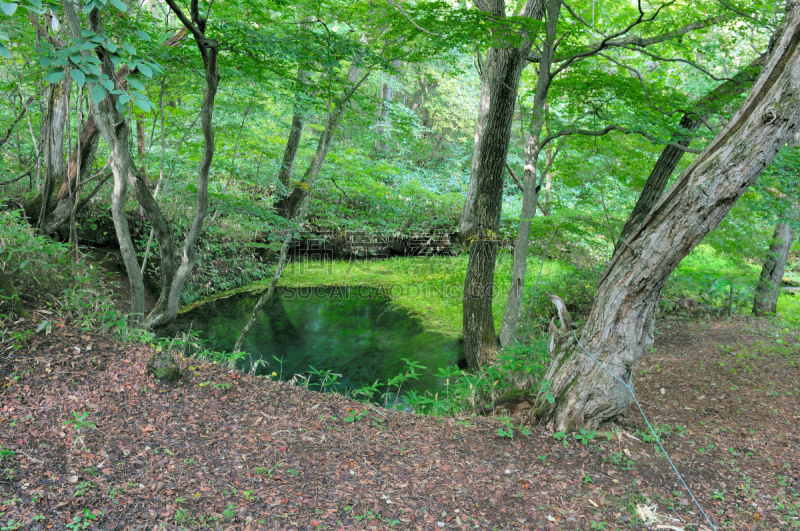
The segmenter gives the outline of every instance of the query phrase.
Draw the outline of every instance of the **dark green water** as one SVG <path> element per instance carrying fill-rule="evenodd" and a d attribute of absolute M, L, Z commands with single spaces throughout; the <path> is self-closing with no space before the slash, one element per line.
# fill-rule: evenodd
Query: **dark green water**
<path fill-rule="evenodd" d="M 297 374 L 305 374 L 312 369 L 331 371 L 342 375 L 335 386 L 337 391 L 352 390 L 379 381 L 383 383 L 405 370 L 404 357 L 427 367 L 418 380 L 404 384 L 402 393 L 409 390 L 434 392 L 445 384 L 436 376 L 438 368 L 456 364 L 464 349 L 457 339 L 423 329 L 419 320 L 406 311 L 392 306 L 389 298 L 376 289 L 360 287 L 318 287 L 314 288 L 279 288 L 273 300 L 265 306 L 242 348 L 249 354 L 239 364 L 240 369 L 249 371 L 254 360 L 263 359 L 266 365 L 257 367 L 256 374 L 278 373 L 285 381 Z M 206 348 L 217 351 L 231 351 L 237 336 L 248 319 L 257 299 L 255 294 L 244 293 L 210 302 L 179 316 L 176 322 L 159 331 L 159 335 L 174 337 L 177 332 L 192 329 L 206 342 Z"/>

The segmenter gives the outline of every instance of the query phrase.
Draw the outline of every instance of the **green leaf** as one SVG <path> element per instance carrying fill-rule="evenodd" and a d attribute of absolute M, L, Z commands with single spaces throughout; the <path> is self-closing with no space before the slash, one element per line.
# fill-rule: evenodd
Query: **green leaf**
<path fill-rule="evenodd" d="M 137 52 L 135 47 L 132 46 L 127 44 L 123 44 L 120 46 L 132 55 L 136 55 Z"/>
<path fill-rule="evenodd" d="M 127 7 L 122 1 L 118 0 L 110 0 L 111 3 L 120 11 L 125 12 L 127 11 Z"/>
<path fill-rule="evenodd" d="M 137 90 L 141 91 L 145 91 L 146 90 L 144 85 L 134 77 L 132 76 L 128 76 L 127 79 L 130 86 Z"/>
<path fill-rule="evenodd" d="M 73 63 L 78 64 L 81 62 L 82 62 L 82 56 L 79 54 L 74 54 L 69 56 L 70 59 Z"/>
<path fill-rule="evenodd" d="M 143 40 L 149 42 L 151 42 L 151 38 L 150 38 L 149 34 L 144 31 L 140 30 L 138 30 L 134 33 L 138 36 Z"/>
<path fill-rule="evenodd" d="M 4 58 L 10 58 L 11 56 L 10 52 L 9 51 L 4 45 L 0 44 L 0 55 Z"/>
<path fill-rule="evenodd" d="M 83 38 L 88 38 L 97 34 L 94 31 L 86 29 L 85 29 L 81 31 L 80 34 Z"/>
<path fill-rule="evenodd" d="M 102 85 L 98 84 L 91 91 L 91 97 L 95 103 L 99 103 L 105 98 L 106 94 L 106 89 Z"/>
<path fill-rule="evenodd" d="M 149 112 L 154 106 L 153 105 L 149 100 L 139 99 L 135 99 L 134 101 L 135 105 L 145 112 Z"/>
<path fill-rule="evenodd" d="M 120 95 L 118 101 L 124 104 L 128 103 L 131 99 L 131 97 L 127 94 L 122 94 L 124 95 Z"/>
<path fill-rule="evenodd" d="M 16 10 L 18 6 L 18 4 L 14 3 L 8 3 L 2 2 L 4 3 L 0 3 L 0 10 L 2 10 L 5 14 L 9 16 L 13 15 Z"/>
<path fill-rule="evenodd" d="M 143 74 L 148 77 L 152 77 L 153 73 L 152 69 L 148 66 L 142 63 L 139 63 L 138 66 L 139 71 Z"/>
<path fill-rule="evenodd" d="M 109 41 L 104 44 L 104 46 L 109 52 L 114 53 L 118 50 L 117 46 L 114 42 L 110 41 Z"/>
<path fill-rule="evenodd" d="M 50 66 L 53 62 L 54 60 L 53 58 L 49 56 L 44 56 L 40 61 L 40 65 L 44 67 Z"/>
<path fill-rule="evenodd" d="M 63 79 L 65 75 L 63 69 L 59 68 L 53 68 L 45 75 L 44 79 L 49 83 L 56 83 Z"/>
<path fill-rule="evenodd" d="M 114 82 L 108 79 L 103 79 L 103 81 L 101 81 L 102 86 L 108 91 L 110 91 L 114 90 Z"/>
<path fill-rule="evenodd" d="M 86 80 L 85 75 L 81 70 L 77 69 L 71 69 L 70 72 L 70 76 L 77 82 L 79 86 L 83 86 L 84 85 Z"/>

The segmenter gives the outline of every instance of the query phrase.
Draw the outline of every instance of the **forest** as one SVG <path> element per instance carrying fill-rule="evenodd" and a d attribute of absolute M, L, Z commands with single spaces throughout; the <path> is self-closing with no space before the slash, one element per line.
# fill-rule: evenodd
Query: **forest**
<path fill-rule="evenodd" d="M 800 5 L 794 0 L 248 0 L 0 0 L 0 529 L 765 529 L 800 529 L 800 365 L 800 262 L 796 240 L 800 219 Z"/>

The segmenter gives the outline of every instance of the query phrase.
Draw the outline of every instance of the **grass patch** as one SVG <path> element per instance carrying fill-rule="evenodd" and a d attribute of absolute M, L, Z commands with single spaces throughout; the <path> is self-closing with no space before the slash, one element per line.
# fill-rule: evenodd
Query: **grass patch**
<path fill-rule="evenodd" d="M 322 262 L 301 261 L 290 264 L 284 272 L 280 285 L 295 287 L 324 286 L 369 286 L 384 289 L 396 305 L 410 311 L 419 317 L 427 329 L 451 335 L 460 335 L 462 328 L 462 302 L 464 281 L 468 262 L 468 255 L 449 257 L 400 257 L 377 261 L 352 261 L 337 260 Z M 504 255 L 499 259 L 495 274 L 495 289 L 493 305 L 493 315 L 496 328 L 499 332 L 510 284 L 512 261 L 510 256 Z M 542 275 L 543 279 L 572 269 L 564 263 L 545 261 Z M 542 263 L 540 258 L 529 257 L 529 285 L 532 289 Z"/>

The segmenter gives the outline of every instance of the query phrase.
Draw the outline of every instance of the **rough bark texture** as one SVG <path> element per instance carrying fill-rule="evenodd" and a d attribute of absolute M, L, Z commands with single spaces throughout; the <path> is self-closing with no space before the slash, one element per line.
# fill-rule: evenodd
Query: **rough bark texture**
<path fill-rule="evenodd" d="M 684 172 L 612 258 L 600 280 L 595 301 L 578 336 L 585 349 L 602 362 L 607 369 L 626 382 L 631 378 L 633 366 L 651 347 L 658 297 L 670 275 L 680 262 L 722 219 L 796 131 L 800 120 L 800 68 L 800 9 L 791 4 L 771 44 L 766 63 L 751 93 L 731 120 L 706 149 Z M 566 330 L 554 336 L 552 362 L 545 377 L 556 400 L 552 405 L 541 394 L 532 412 L 535 416 L 554 425 L 559 430 L 590 428 L 625 411 L 632 399 L 626 389 L 576 345 L 571 331 Z"/>
<path fill-rule="evenodd" d="M 495 234 L 499 228 L 505 167 L 520 77 L 533 44 L 526 33 L 518 46 L 493 47 L 488 50 L 481 74 L 482 92 L 476 137 L 477 154 L 473 158 L 474 193 L 468 194 L 465 212 L 470 211 L 470 228 L 464 234 L 471 234 L 470 255 L 465 279 L 463 299 L 463 329 L 465 357 L 470 368 L 476 370 L 491 361 L 498 347 L 492 313 L 493 285 L 497 246 Z M 529 0 L 522 9 L 521 16 L 539 19 L 543 16 L 543 1 Z M 505 17 L 505 3 L 497 0 L 490 7 L 492 14 L 500 18 Z"/>
<path fill-rule="evenodd" d="M 788 223 L 781 222 L 776 225 L 772 241 L 762 269 L 761 275 L 755 291 L 753 314 L 760 315 L 775 314 L 777 309 L 777 302 L 780 291 L 781 282 L 784 274 L 789 252 L 794 238 L 794 231 Z"/>
<path fill-rule="evenodd" d="M 673 134 L 670 144 L 665 147 L 647 179 L 637 202 L 622 230 L 617 244 L 625 240 L 644 219 L 661 196 L 685 151 L 678 146 L 689 147 L 693 134 L 711 115 L 719 113 L 734 99 L 750 89 L 755 81 L 767 56 L 761 55 L 730 80 L 720 85 L 711 91 L 698 102 L 693 110 L 684 114 L 681 119 L 678 130 Z"/>
<path fill-rule="evenodd" d="M 41 233 L 50 208 L 53 194 L 58 183 L 63 177 L 65 173 L 64 148 L 64 134 L 68 110 L 68 95 L 71 85 L 71 78 L 67 76 L 62 80 L 47 87 L 47 110 L 42 124 L 43 148 L 43 182 L 40 193 L 41 198 L 38 204 L 37 225 Z M 26 211 L 34 210 L 26 207 Z"/>
<path fill-rule="evenodd" d="M 549 71 L 554 52 L 553 44 L 556 38 L 557 25 L 561 4 L 561 0 L 550 0 L 547 7 L 546 34 L 542 46 L 543 51 L 534 98 L 532 124 L 524 150 L 525 162 L 523 174 L 523 201 L 514 249 L 511 283 L 501 327 L 500 341 L 503 346 L 511 346 L 517 328 L 527 269 L 527 259 L 530 236 L 531 222 L 536 213 L 541 183 L 537 183 L 536 168 L 540 151 L 540 138 L 544 127 L 546 99 L 552 79 Z"/>

